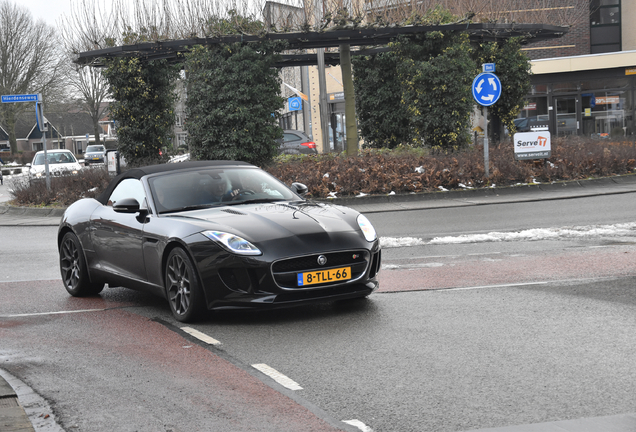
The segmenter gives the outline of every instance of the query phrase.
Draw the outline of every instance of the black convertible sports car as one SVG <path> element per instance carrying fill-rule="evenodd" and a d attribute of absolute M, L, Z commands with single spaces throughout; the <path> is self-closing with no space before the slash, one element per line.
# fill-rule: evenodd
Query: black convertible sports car
<path fill-rule="evenodd" d="M 96 199 L 88 198 L 77 201 L 66 210 L 59 227 L 58 236 L 61 275 L 66 289 L 73 296 L 96 295 L 106 284 L 148 291 L 166 298 L 176 319 L 185 322 L 196 319 L 205 310 L 288 307 L 308 302 L 344 299 L 369 296 L 378 286 L 376 276 L 380 268 L 381 248 L 374 228 L 364 215 L 345 207 L 308 201 L 302 198 L 308 188 L 297 182 L 289 188 L 267 173 L 247 163 L 228 161 L 198 161 L 130 169 L 113 179 L 106 190 Z"/>

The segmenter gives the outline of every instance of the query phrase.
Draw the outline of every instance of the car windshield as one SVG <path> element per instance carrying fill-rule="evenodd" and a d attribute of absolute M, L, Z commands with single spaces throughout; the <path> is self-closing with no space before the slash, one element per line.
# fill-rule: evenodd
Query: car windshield
<path fill-rule="evenodd" d="M 73 154 L 69 152 L 47 152 L 47 158 L 49 164 L 58 164 L 73 163 L 77 162 Z M 44 153 L 37 153 L 33 161 L 32 165 L 44 165 L 45 161 L 45 157 Z"/>
<path fill-rule="evenodd" d="M 104 147 L 100 145 L 91 145 L 86 148 L 86 153 L 93 152 L 102 152 L 104 151 Z"/>
<path fill-rule="evenodd" d="M 209 168 L 210 169 L 167 172 L 149 178 L 149 183 L 153 199 L 158 213 L 166 213 L 204 208 L 208 207 L 293 200 L 300 199 L 290 189 L 278 180 L 260 169 L 246 168 L 227 168 L 223 169 Z"/>

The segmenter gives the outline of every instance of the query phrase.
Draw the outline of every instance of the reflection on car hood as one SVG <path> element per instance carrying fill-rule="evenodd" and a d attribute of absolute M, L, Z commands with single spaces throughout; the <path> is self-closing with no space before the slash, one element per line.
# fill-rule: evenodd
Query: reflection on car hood
<path fill-rule="evenodd" d="M 194 219 L 201 221 L 203 227 L 209 223 L 215 227 L 209 229 L 223 230 L 246 237 L 254 241 L 267 241 L 276 238 L 351 231 L 357 230 L 356 211 L 345 207 L 323 204 L 305 204 L 297 205 L 277 202 L 264 204 L 252 204 L 218 207 L 167 215 L 167 217 Z"/>
<path fill-rule="evenodd" d="M 49 164 L 49 172 L 58 171 L 68 171 L 79 170 L 82 168 L 76 163 L 69 163 L 65 164 Z M 35 165 L 31 167 L 31 172 L 35 173 L 38 172 L 45 172 L 45 165 L 43 164 L 41 165 Z"/>

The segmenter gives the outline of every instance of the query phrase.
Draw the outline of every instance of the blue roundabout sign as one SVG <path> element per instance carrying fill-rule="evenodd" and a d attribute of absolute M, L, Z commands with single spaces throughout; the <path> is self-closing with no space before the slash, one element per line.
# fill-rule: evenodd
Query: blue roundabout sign
<path fill-rule="evenodd" d="M 483 106 L 491 106 L 498 100 L 501 95 L 501 83 L 498 77 L 492 73 L 481 73 L 473 81 L 472 89 L 473 97 L 477 103 Z"/>

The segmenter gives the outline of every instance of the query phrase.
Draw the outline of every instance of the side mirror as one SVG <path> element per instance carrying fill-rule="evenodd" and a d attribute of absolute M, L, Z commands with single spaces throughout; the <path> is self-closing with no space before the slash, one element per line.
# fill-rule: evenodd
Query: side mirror
<path fill-rule="evenodd" d="M 31 167 L 31 163 L 27 163 L 26 166 L 27 167 L 31 168 L 29 167 Z"/>
<path fill-rule="evenodd" d="M 113 211 L 120 213 L 130 213 L 132 214 L 140 212 L 140 204 L 136 199 L 132 198 L 125 198 L 116 202 L 113 206 Z"/>
<path fill-rule="evenodd" d="M 308 187 L 304 184 L 298 182 L 294 182 L 291 186 L 291 190 L 297 194 L 301 196 L 307 195 L 308 191 Z"/>

